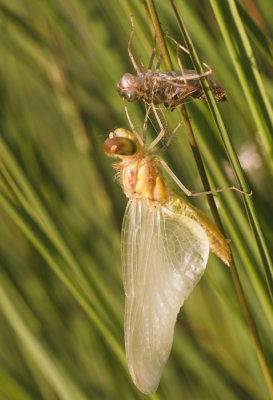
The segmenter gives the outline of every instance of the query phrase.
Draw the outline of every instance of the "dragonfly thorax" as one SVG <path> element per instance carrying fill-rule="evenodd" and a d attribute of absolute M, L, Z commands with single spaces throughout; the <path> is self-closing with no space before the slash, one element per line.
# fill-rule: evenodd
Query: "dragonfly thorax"
<path fill-rule="evenodd" d="M 159 164 L 158 158 L 152 158 L 148 152 L 144 157 L 139 157 L 132 160 L 126 159 L 116 165 L 120 170 L 120 182 L 126 196 L 131 199 L 135 197 L 143 199 L 147 199 L 161 204 L 166 202 L 169 198 L 171 194 L 171 190 L 162 174 Z"/>

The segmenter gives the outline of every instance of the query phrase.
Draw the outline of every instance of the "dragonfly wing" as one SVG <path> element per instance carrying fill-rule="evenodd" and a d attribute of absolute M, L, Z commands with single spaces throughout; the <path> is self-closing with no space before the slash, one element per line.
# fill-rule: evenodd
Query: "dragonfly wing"
<path fill-rule="evenodd" d="M 209 252 L 209 245 L 207 237 L 200 225 L 187 217 L 170 214 L 166 209 L 153 207 L 143 200 L 130 200 L 125 213 L 122 232 L 122 244 L 123 276 L 126 299 L 125 308 L 125 343 L 128 366 L 133 380 L 137 387 L 144 393 L 149 394 L 155 392 L 158 386 L 162 370 L 169 356 L 172 344 L 174 327 L 178 312 L 183 303 L 198 282 L 205 269 Z"/>

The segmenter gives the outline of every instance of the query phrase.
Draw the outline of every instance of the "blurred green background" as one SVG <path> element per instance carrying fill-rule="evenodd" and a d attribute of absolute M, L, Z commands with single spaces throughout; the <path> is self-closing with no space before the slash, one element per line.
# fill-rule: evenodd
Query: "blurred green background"
<path fill-rule="evenodd" d="M 132 48 L 136 57 L 141 56 L 147 67 L 153 44 L 153 31 L 145 3 L 139 0 L 65 0 L 11 0 L 0 0 L 1 41 L 0 82 L 1 91 L 0 130 L 0 400 L 30 400 L 146 399 L 132 384 L 125 361 L 123 337 L 123 319 L 124 297 L 121 277 L 120 232 L 126 200 L 114 176 L 112 161 L 103 154 L 102 145 L 111 129 L 128 126 L 122 103 L 114 86 L 124 72 L 133 72 L 127 52 L 127 44 L 130 31 L 130 15 L 134 16 L 136 28 Z M 273 170 L 272 133 L 273 67 L 272 46 L 272 0 L 227 1 L 177 0 L 178 6 L 201 59 L 213 68 L 215 77 L 227 91 L 228 102 L 218 105 L 226 127 L 253 192 L 253 200 L 270 258 L 272 254 L 273 230 Z M 270 397 L 248 328 L 231 277 L 230 270 L 211 254 L 205 275 L 180 312 L 175 331 L 174 345 L 157 394 L 149 397 L 162 400 L 191 399 L 266 399 Z M 241 196 L 235 193 L 226 192 L 216 197 L 220 215 L 227 233 L 248 304 L 257 327 L 269 368 L 273 369 L 272 329 L 273 325 L 272 305 L 265 275 L 265 270 Z M 189 100 L 187 108 L 212 187 L 220 188 L 233 184 L 237 185 L 222 143 L 205 103 Z M 164 157 L 182 182 L 193 191 L 201 191 L 202 187 L 190 148 L 182 127 Z M 181 37 L 169 0 L 157 0 L 155 3 L 163 29 L 182 42 Z M 131 104 L 129 109 L 136 128 L 141 129 L 145 111 L 142 104 Z M 170 131 L 180 119 L 178 111 L 164 113 Z M 202 197 L 192 202 L 209 215 L 206 199 Z M 248 53 L 244 55 L 237 38 L 250 45 Z M 169 46 L 175 63 L 175 47 Z M 186 67 L 189 60 L 183 56 Z"/>

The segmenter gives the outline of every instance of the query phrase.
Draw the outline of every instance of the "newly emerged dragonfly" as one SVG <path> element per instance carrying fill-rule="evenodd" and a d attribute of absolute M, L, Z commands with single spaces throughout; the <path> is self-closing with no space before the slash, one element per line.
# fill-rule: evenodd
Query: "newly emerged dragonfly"
<path fill-rule="evenodd" d="M 158 150 L 153 150 L 165 133 L 161 124 L 161 132 L 151 144 L 146 146 L 145 141 L 149 108 L 146 113 L 142 137 L 135 129 L 126 108 L 126 112 L 132 131 L 119 128 L 110 133 L 104 144 L 104 150 L 106 154 L 119 159 L 115 166 L 122 189 L 129 200 L 124 217 L 122 231 L 122 254 L 123 278 L 126 297 L 125 312 L 125 345 L 128 365 L 133 381 L 140 391 L 147 394 L 155 392 L 158 386 L 163 367 L 167 361 L 172 346 L 174 326 L 179 310 L 200 279 L 206 267 L 209 250 L 216 254 L 227 266 L 231 259 L 229 246 L 227 241 L 216 226 L 207 216 L 184 199 L 175 194 L 162 174 L 162 166 L 188 195 L 194 195 L 180 183 L 163 160 L 156 155 L 166 148 L 165 146 Z M 159 124 L 160 120 L 154 105 L 152 107 Z M 167 144 L 180 125 L 174 130 Z"/>
<path fill-rule="evenodd" d="M 184 70 L 178 53 L 180 48 L 189 54 L 188 50 L 167 34 L 165 35 L 176 44 L 177 50 L 176 55 L 179 67 L 179 71 L 174 71 L 162 72 L 160 69 L 161 55 L 160 55 L 154 72 L 152 70 L 153 61 L 156 53 L 156 39 L 147 71 L 143 73 L 136 62 L 131 50 L 131 42 L 134 31 L 134 25 L 133 20 L 131 17 L 132 27 L 128 44 L 128 50 L 129 56 L 137 75 L 135 76 L 129 73 L 125 73 L 117 84 L 117 90 L 122 98 L 130 102 L 136 102 L 142 99 L 145 103 L 157 105 L 162 104 L 168 109 L 172 110 L 185 101 L 189 96 L 201 100 L 205 100 L 205 96 L 200 82 L 200 78 L 207 77 L 211 88 L 217 101 L 221 102 L 226 100 L 226 92 L 217 82 L 210 77 L 214 72 L 207 64 L 202 63 L 208 70 L 202 74 L 198 74 L 193 70 Z"/>

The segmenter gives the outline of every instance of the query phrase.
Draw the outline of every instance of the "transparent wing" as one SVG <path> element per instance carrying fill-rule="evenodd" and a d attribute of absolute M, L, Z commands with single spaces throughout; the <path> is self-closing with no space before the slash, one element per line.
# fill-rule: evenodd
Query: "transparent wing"
<path fill-rule="evenodd" d="M 209 243 L 205 233 L 199 224 L 185 216 L 177 217 L 163 208 L 155 208 L 151 206 L 144 200 L 129 200 L 124 218 L 122 234 L 123 277 L 126 297 L 125 310 L 125 343 L 128 366 L 133 380 L 137 387 L 144 393 L 149 394 L 155 392 L 158 386 L 162 370 L 169 356 L 172 344 L 174 327 L 178 312 L 184 301 L 198 282 L 205 269 L 209 252 Z"/>

